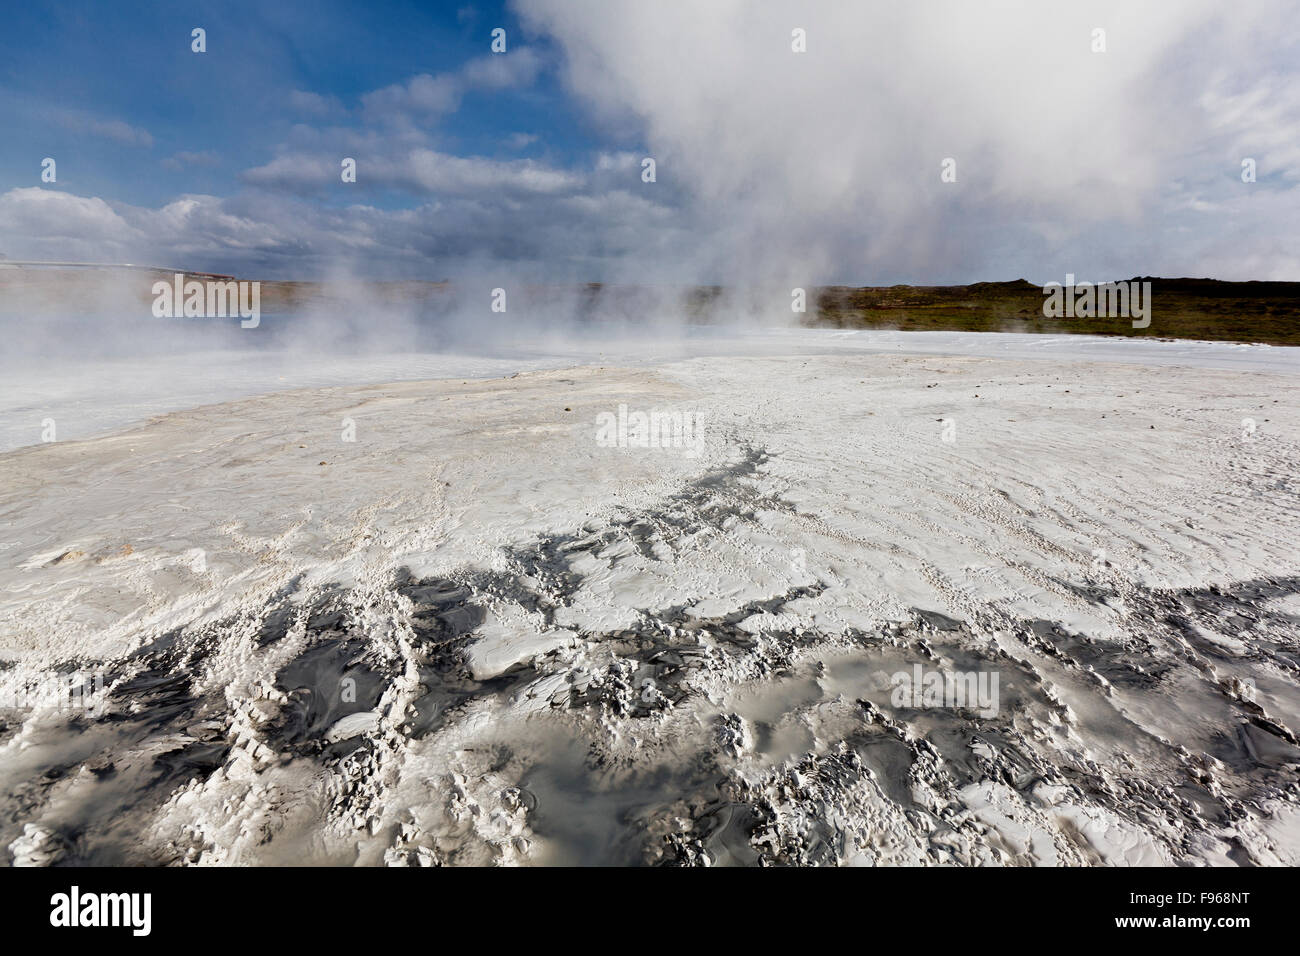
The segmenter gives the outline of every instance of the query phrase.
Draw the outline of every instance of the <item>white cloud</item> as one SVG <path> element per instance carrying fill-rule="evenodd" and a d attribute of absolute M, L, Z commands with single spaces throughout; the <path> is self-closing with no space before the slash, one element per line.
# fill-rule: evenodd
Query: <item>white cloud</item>
<path fill-rule="evenodd" d="M 11 258 L 74 260 L 96 259 L 105 246 L 115 251 L 144 237 L 104 200 L 38 187 L 14 188 L 0 196 L 0 231 L 9 246 L 5 253 Z"/>
<path fill-rule="evenodd" d="M 318 118 L 325 118 L 337 115 L 345 111 L 340 100 L 333 96 L 327 96 L 307 91 L 293 90 L 289 95 L 289 105 L 294 111 Z"/>
<path fill-rule="evenodd" d="M 1241 151 L 1254 142 L 1285 164 L 1294 163 L 1300 110 L 1295 109 L 1294 20 L 1277 1 L 1226 7 L 1208 0 L 1089 3 L 934 0 L 908 4 L 740 2 L 642 4 L 591 0 L 518 0 L 527 25 L 554 38 L 564 49 L 566 82 L 601 118 L 622 129 L 632 117 L 643 132 L 660 180 L 684 191 L 689 212 L 700 223 L 701 278 L 780 277 L 813 282 L 827 280 L 1009 278 L 1078 263 L 1078 271 L 1141 270 L 1145 262 L 1200 258 L 1214 226 L 1171 222 L 1167 183 L 1180 178 L 1202 198 L 1238 202 L 1233 180 Z M 1146 238 L 1146 248 L 1123 256 L 1094 241 L 1099 227 Z M 1241 92 L 1224 95 L 1208 75 L 1216 65 L 1230 70 Z M 957 183 L 940 182 L 941 160 L 957 159 Z M 807 53 L 791 52 L 791 30 L 807 30 Z M 1091 52 L 1092 30 L 1105 28 L 1107 52 Z"/>
<path fill-rule="evenodd" d="M 213 151 L 180 151 L 162 160 L 161 165 L 165 168 L 176 170 L 189 166 L 209 167 L 219 165 L 221 159 Z"/>
<path fill-rule="evenodd" d="M 535 80 L 542 67 L 541 57 L 530 47 L 514 47 L 506 53 L 485 55 L 468 61 L 462 68 L 459 75 L 466 89 L 496 90 L 529 85 Z"/>
<path fill-rule="evenodd" d="M 373 146 L 357 156 L 358 183 L 369 189 L 374 187 L 398 189 L 421 196 L 434 195 L 480 196 L 488 201 L 498 196 L 522 194 L 550 194 L 575 190 L 583 186 L 587 179 L 578 173 L 546 165 L 532 159 L 496 160 L 478 157 L 461 157 L 423 148 L 404 148 L 385 142 L 380 149 Z M 305 195 L 319 195 L 325 190 L 341 186 L 340 163 L 314 154 L 294 152 L 281 155 L 264 165 L 247 171 L 243 177 L 249 184 Z"/>
<path fill-rule="evenodd" d="M 531 84 L 541 69 L 541 59 L 529 47 L 517 47 L 504 54 L 490 54 L 468 61 L 458 71 L 436 75 L 420 74 L 402 83 L 393 84 L 367 94 L 362 99 L 364 116 L 369 122 L 400 124 L 428 121 L 457 110 L 464 95 L 471 90 L 498 90 Z"/>
<path fill-rule="evenodd" d="M 299 153 L 285 153 L 261 166 L 246 171 L 241 175 L 245 181 L 259 187 L 276 188 L 303 195 L 313 195 L 328 185 L 341 182 L 341 168 L 342 157 L 336 162 L 318 155 Z"/>
<path fill-rule="evenodd" d="M 583 179 L 574 173 L 547 166 L 532 160 L 497 161 L 470 157 L 459 157 L 427 150 L 412 151 L 405 160 L 387 171 L 389 181 L 406 183 L 415 188 L 433 193 L 463 195 L 487 195 L 512 192 L 549 194 L 575 190 L 583 184 Z"/>
<path fill-rule="evenodd" d="M 142 128 L 131 125 L 121 120 L 98 117 L 85 111 L 75 110 L 66 110 L 58 114 L 57 118 L 61 125 L 76 132 L 85 132 L 95 136 L 110 139 L 125 145 L 148 147 L 153 145 L 153 138 L 150 133 Z"/>
<path fill-rule="evenodd" d="M 661 260 L 688 246 L 671 210 L 620 188 L 575 194 L 568 179 L 552 182 L 555 172 L 523 163 L 498 164 L 457 161 L 427 173 L 457 187 L 444 196 L 410 209 L 383 209 L 361 204 L 333 207 L 273 193 L 223 198 L 201 195 L 184 196 L 159 208 L 139 207 L 35 187 L 0 193 L 0 230 L 9 258 L 145 263 L 269 278 L 300 278 L 332 272 L 344 266 L 360 275 L 442 278 L 469 269 L 490 268 L 519 279 L 582 280 L 622 264 L 630 254 L 653 249 Z"/>

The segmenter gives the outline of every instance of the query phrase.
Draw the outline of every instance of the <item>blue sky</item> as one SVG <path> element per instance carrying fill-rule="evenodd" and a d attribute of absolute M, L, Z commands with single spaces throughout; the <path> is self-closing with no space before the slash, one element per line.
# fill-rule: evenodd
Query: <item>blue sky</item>
<path fill-rule="evenodd" d="M 204 2 L 200 3 L 74 2 L 16 4 L 6 15 L 9 27 L 0 37 L 0 98 L 8 133 L 0 143 L 0 175 L 7 184 L 33 181 L 33 152 L 60 158 L 58 186 L 138 204 L 158 204 L 184 192 L 228 193 L 239 189 L 241 172 L 268 162 L 298 123 L 324 121 L 348 125 L 364 94 L 421 74 L 447 74 L 488 53 L 491 28 L 502 27 L 522 44 L 520 24 L 501 4 L 355 3 L 327 0 L 317 3 Z M 533 155 L 568 164 L 596 144 L 583 116 L 559 87 L 553 71 L 542 71 L 529 87 L 467 93 L 459 110 L 442 120 L 436 132 L 440 147 L 458 153 L 504 158 Z M 338 101 L 336 113 L 319 115 L 296 108 L 290 98 L 295 90 Z M 196 25 L 207 30 L 207 54 L 192 53 L 190 33 Z M 89 118 L 126 123 L 133 130 L 88 131 Z M 204 158 L 176 164 L 166 160 L 187 152 Z M 523 145 L 514 134 L 538 137 Z M 355 196 L 338 193 L 337 202 L 353 201 Z"/>
<path fill-rule="evenodd" d="M 1157 275 L 1300 279 L 1296 222 L 1300 222 L 1300 23 L 1282 0 L 1227 7 L 1212 0 L 1100 0 L 1086 5 L 1045 0 L 931 0 L 923 4 L 713 0 L 511 0 L 507 3 L 319 2 L 76 2 L 11 4 L 0 46 L 0 253 L 14 258 L 140 262 L 274 278 L 343 274 L 427 279 L 502 272 L 523 279 L 800 284 L 948 283 L 1026 277 L 1036 282 Z M 342 158 L 357 159 L 357 183 L 340 181 Z M 507 53 L 491 53 L 491 30 L 507 30 Z M 191 52 L 192 28 L 206 29 L 207 52 Z M 41 182 L 43 158 L 57 160 L 57 182 Z M 956 160 L 956 181 L 939 178 L 946 160 Z M 641 177 L 645 157 L 657 162 L 654 182 Z M 1246 158 L 1257 164 L 1254 182 L 1240 176 Z M 806 33 L 805 50 L 794 50 L 794 30 Z"/>

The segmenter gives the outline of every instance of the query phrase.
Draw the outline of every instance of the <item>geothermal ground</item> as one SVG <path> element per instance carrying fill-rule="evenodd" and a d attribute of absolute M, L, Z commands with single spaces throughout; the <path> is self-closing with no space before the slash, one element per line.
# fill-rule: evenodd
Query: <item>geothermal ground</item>
<path fill-rule="evenodd" d="M 784 354 L 740 354 L 529 371 L 509 377 L 300 389 L 174 412 L 99 437 L 18 448 L 0 462 L 0 853 L 16 864 L 1300 864 L 1300 391 L 1290 350 L 1112 344 L 1068 353 L 1041 345 L 1033 358 L 992 354 L 998 335 L 955 338 L 936 355 L 858 350 L 823 334 Z M 598 441 L 598 421 L 621 405 L 697 421 L 701 442 L 645 448 Z M 976 676 L 980 700 L 900 693 L 899 675 Z M 77 703 L 35 694 L 76 672 L 88 687 Z"/>

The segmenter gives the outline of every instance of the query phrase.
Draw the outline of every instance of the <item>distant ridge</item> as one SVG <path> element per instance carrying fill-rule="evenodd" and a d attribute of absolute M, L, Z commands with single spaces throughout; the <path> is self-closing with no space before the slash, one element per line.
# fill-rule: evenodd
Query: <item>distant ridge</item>
<path fill-rule="evenodd" d="M 1085 334 L 1234 341 L 1300 346 L 1300 282 L 1268 281 L 1229 281 L 1199 278 L 1165 278 L 1144 276 L 1122 281 L 1151 282 L 1151 325 L 1138 330 L 1125 318 L 1047 318 L 1043 313 L 1044 289 L 1023 279 L 955 286 L 826 287 L 817 291 L 815 315 L 812 308 L 801 324 L 817 327 L 856 328 L 892 328 L 902 330 L 955 330 Z"/>

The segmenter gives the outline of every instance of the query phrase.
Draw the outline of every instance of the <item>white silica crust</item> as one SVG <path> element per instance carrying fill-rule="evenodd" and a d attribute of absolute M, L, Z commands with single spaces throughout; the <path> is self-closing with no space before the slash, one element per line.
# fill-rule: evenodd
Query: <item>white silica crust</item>
<path fill-rule="evenodd" d="M 1047 349 L 1033 359 L 954 339 L 944 355 L 848 347 L 826 335 L 799 338 L 799 348 L 523 372 L 516 376 L 299 389 L 170 413 L 101 437 L 24 447 L 0 456 L 0 791 L 0 850 L 14 863 L 350 863 L 1263 864 L 1300 864 L 1300 603 L 1300 388 L 1285 350 L 1195 349 L 1083 356 Z M 623 411 L 695 416 L 700 443 L 601 438 L 599 420 Z M 73 671 L 102 675 L 103 685 L 71 706 L 31 693 Z"/>

